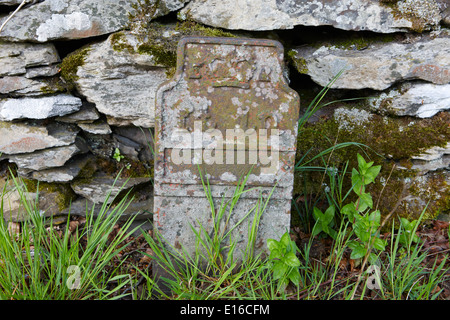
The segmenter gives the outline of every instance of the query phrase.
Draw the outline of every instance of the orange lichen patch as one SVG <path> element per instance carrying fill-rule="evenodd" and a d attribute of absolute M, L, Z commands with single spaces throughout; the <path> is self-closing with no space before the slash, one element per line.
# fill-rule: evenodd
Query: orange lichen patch
<path fill-rule="evenodd" d="M 92 26 L 88 29 L 83 30 L 75 29 L 70 30 L 63 34 L 64 39 L 65 38 L 72 39 L 76 39 L 87 38 L 104 34 L 105 33 L 103 27 L 100 23 L 96 21 L 92 21 Z"/>
<path fill-rule="evenodd" d="M 450 69 L 443 67 L 435 65 L 429 64 L 426 64 L 415 67 L 411 72 L 411 75 L 415 78 L 419 78 L 425 80 L 430 81 L 436 84 L 446 84 L 450 82 Z"/>

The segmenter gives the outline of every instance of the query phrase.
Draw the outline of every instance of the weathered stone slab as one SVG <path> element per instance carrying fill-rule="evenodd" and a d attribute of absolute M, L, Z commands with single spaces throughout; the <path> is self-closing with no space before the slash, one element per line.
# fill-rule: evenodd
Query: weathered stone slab
<path fill-rule="evenodd" d="M 407 82 L 380 94 L 376 97 L 369 99 L 368 104 L 372 110 L 385 114 L 397 116 L 413 116 L 421 118 L 429 118 L 442 111 L 450 110 L 450 84 L 437 85 L 430 83 L 417 83 Z"/>
<path fill-rule="evenodd" d="M 80 150 L 75 143 L 71 145 L 52 148 L 38 151 L 31 153 L 27 153 L 9 156 L 9 161 L 15 163 L 18 167 L 23 169 L 38 170 L 42 170 L 54 167 L 59 167 L 64 165 L 71 157 L 80 152 Z"/>
<path fill-rule="evenodd" d="M 31 172 L 23 170 L 19 170 L 19 173 L 23 176 L 40 181 L 51 183 L 65 183 L 70 182 L 75 179 L 89 162 L 92 156 L 88 154 L 89 155 L 84 155 L 77 158 L 77 157 L 70 159 L 67 163 L 60 167 L 50 168 L 38 171 L 33 171 Z"/>
<path fill-rule="evenodd" d="M 112 133 L 110 126 L 105 122 L 101 121 L 100 122 L 94 123 L 79 123 L 78 126 L 83 130 L 90 133 L 95 134 L 101 134 L 106 135 Z"/>
<path fill-rule="evenodd" d="M 71 0 L 46 0 L 21 10 L 8 22 L 0 35 L 0 39 L 6 39 L 10 41 L 35 41 L 44 42 L 59 39 L 77 39 L 97 36 L 114 32 L 123 28 L 129 20 L 128 13 L 136 14 L 143 20 L 163 15 L 180 8 L 184 5 L 185 0 L 139 1 L 134 0 L 130 1 L 111 0 L 97 1 Z M 133 5 L 137 5 L 139 12 L 134 11 Z M 7 18 L 3 16 L 0 20 L 0 25 Z"/>
<path fill-rule="evenodd" d="M 56 118 L 57 121 L 69 123 L 91 123 L 99 119 L 100 116 L 94 105 L 89 103 L 83 103 L 79 111 L 72 113 L 71 114 L 59 117 Z"/>
<path fill-rule="evenodd" d="M 85 96 L 89 102 L 95 103 L 96 107 L 101 113 L 106 114 L 109 125 L 134 125 L 144 127 L 154 127 L 154 108 L 148 108 L 148 104 L 154 104 L 154 97 L 158 86 L 167 80 L 166 68 L 159 66 L 152 55 L 138 53 L 139 42 L 135 36 L 125 32 L 112 35 L 103 42 L 91 45 L 84 59 L 84 64 L 78 67 L 76 84 L 79 92 Z M 118 49 L 117 45 L 126 43 L 127 49 Z"/>
<path fill-rule="evenodd" d="M 187 37 L 179 41 L 177 68 L 174 78 L 161 86 L 157 93 L 155 131 L 156 154 L 155 159 L 155 184 L 154 227 L 171 246 L 179 249 L 183 247 L 191 254 L 195 249 L 195 240 L 191 225 L 195 227 L 203 226 L 208 232 L 212 230 L 211 208 L 202 185 L 202 178 L 209 181 L 211 193 L 217 211 L 222 200 L 226 203 L 231 200 L 240 178 L 250 173 L 246 188 L 254 187 L 255 189 L 242 194 L 231 215 L 228 231 L 243 219 L 242 224 L 236 227 L 231 234 L 232 241 L 237 241 L 237 252 L 244 251 L 248 240 L 247 226 L 256 212 L 251 210 L 261 199 L 266 200 L 271 196 L 266 209 L 262 214 L 255 246 L 255 252 L 266 252 L 266 238 L 278 238 L 289 228 L 299 106 L 299 95 L 289 88 L 283 74 L 283 47 L 277 41 L 247 39 Z"/>
<path fill-rule="evenodd" d="M 363 0 L 342 0 L 338 1 L 320 0 L 259 0 L 255 1 L 239 0 L 194 0 L 181 10 L 180 17 L 190 19 L 207 25 L 229 29 L 258 30 L 290 29 L 297 25 L 312 26 L 320 26 L 329 25 L 343 30 L 368 31 L 386 33 L 412 30 L 419 31 L 427 30 L 438 27 L 440 22 L 445 17 L 441 12 L 441 6 L 447 7 L 449 3 L 444 0 L 407 0 L 385 1 Z"/>
<path fill-rule="evenodd" d="M 0 0 L 0 5 L 7 5 L 9 6 L 18 5 L 23 1 L 19 0 Z"/>
<path fill-rule="evenodd" d="M 376 41 L 359 50 L 332 45 L 312 46 L 307 46 L 296 48 L 294 58 L 298 71 L 311 76 L 312 80 L 322 86 L 326 86 L 341 70 L 345 71 L 334 84 L 332 88 L 353 89 L 369 88 L 377 90 L 385 90 L 396 82 L 419 79 L 436 84 L 448 84 L 450 80 L 450 32 L 444 29 L 432 37 L 425 35 L 414 38 L 409 41 L 399 43 L 394 41 L 388 42 Z"/>
<path fill-rule="evenodd" d="M 80 110 L 82 103 L 81 99 L 67 94 L 59 94 L 61 95 L 28 98 L 10 99 L 6 99 L 0 102 L 0 120 L 10 121 L 24 118 L 33 119 L 46 119 L 52 117 L 66 115 Z"/>
<path fill-rule="evenodd" d="M 430 171 L 443 170 L 447 170 L 450 166 L 450 141 L 446 146 L 442 147 L 436 146 L 431 148 L 427 150 L 423 153 L 419 155 L 412 156 L 412 161 L 413 165 L 411 169 L 414 170 L 418 170 L 421 174 L 425 174 Z"/>
<path fill-rule="evenodd" d="M 127 179 L 123 178 L 114 178 L 97 175 L 91 180 L 87 180 L 85 179 L 81 181 L 74 181 L 71 186 L 75 193 L 84 197 L 93 203 L 97 204 L 101 204 L 105 202 L 109 204 L 109 203 L 113 202 L 114 198 L 122 191 L 127 190 L 137 185 L 149 182 L 150 178 L 143 177 L 131 178 Z"/>
<path fill-rule="evenodd" d="M 59 61 L 59 56 L 57 51 L 53 44 L 49 43 L 44 44 L 14 43 L 0 42 L 0 76 L 12 76 L 23 75 L 28 78 L 43 76 L 53 75 L 57 73 L 56 65 Z"/>
<path fill-rule="evenodd" d="M 54 147 L 69 145 L 73 144 L 79 130 L 73 126 L 55 123 L 47 126 L 30 123 L 13 123 L 0 121 L 0 152 L 7 154 L 12 154 L 27 153 L 43 149 Z"/>
<path fill-rule="evenodd" d="M 41 96 L 45 94 L 52 93 L 56 93 L 64 90 L 50 81 L 46 81 L 42 79 L 32 79 L 21 76 L 6 76 L 0 79 L 0 94 L 4 94 L 13 97 L 20 97 L 25 96 L 29 97 L 36 96 Z"/>

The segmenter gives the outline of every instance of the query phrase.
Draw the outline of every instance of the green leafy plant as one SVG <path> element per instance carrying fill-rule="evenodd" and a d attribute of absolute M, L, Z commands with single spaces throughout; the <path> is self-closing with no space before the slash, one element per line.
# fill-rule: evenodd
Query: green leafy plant
<path fill-rule="evenodd" d="M 115 148 L 114 155 L 113 153 L 113 158 L 118 162 L 120 162 L 124 157 L 125 156 L 121 155 L 119 148 Z"/>
<path fill-rule="evenodd" d="M 409 221 L 408 219 L 404 218 L 400 218 L 401 225 L 402 227 L 402 231 L 399 236 L 399 240 L 402 245 L 407 246 L 413 242 L 416 243 L 420 242 L 420 238 L 418 236 L 415 232 L 417 228 L 418 224 L 418 220 Z"/>
<path fill-rule="evenodd" d="M 335 209 L 334 205 L 332 205 L 324 212 L 326 213 L 322 213 L 322 211 L 316 207 L 314 207 L 314 216 L 316 220 L 316 223 L 314 227 L 312 232 L 312 236 L 314 236 L 318 235 L 322 231 L 329 235 L 334 239 L 336 238 L 337 234 L 337 232 L 333 229 L 334 223 Z"/>
<path fill-rule="evenodd" d="M 378 229 L 380 225 L 380 212 L 376 210 L 365 216 L 359 214 L 355 215 L 356 220 L 353 224 L 353 230 L 359 240 L 353 240 L 348 243 L 348 247 L 352 249 L 351 258 L 354 259 L 359 259 L 365 257 L 369 252 L 371 247 L 381 251 L 384 251 L 387 244 L 385 240 L 379 238 Z M 377 256 L 374 252 L 370 252 L 369 256 L 369 260 L 372 264 L 376 262 Z"/>
<path fill-rule="evenodd" d="M 279 241 L 272 239 L 267 239 L 267 245 L 270 252 L 269 259 L 271 263 L 270 269 L 272 272 L 274 280 L 278 280 L 283 287 L 291 281 L 297 285 L 300 281 L 300 272 L 299 274 L 300 260 L 296 257 L 297 247 L 295 242 L 291 240 L 288 232 L 286 232 Z"/>
<path fill-rule="evenodd" d="M 358 169 L 352 168 L 352 190 L 358 196 L 357 200 L 346 205 L 340 211 L 347 216 L 349 220 L 353 225 L 353 230 L 358 239 L 349 242 L 349 246 L 352 250 L 351 259 L 359 259 L 364 257 L 369 253 L 369 261 L 374 264 L 378 256 L 373 252 L 371 252 L 372 248 L 382 251 L 384 251 L 386 245 L 386 241 L 379 238 L 379 231 L 381 215 L 379 210 L 375 210 L 370 212 L 373 207 L 373 203 L 372 196 L 366 190 L 366 186 L 373 183 L 380 171 L 381 165 L 373 166 L 374 162 L 366 162 L 364 158 L 359 154 L 357 154 L 358 165 Z"/>

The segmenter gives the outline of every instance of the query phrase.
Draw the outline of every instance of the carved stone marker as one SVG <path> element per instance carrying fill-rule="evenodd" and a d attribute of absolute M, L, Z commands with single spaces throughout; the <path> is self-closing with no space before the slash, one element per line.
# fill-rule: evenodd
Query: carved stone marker
<path fill-rule="evenodd" d="M 235 253 L 244 253 L 248 242 L 249 228 L 256 212 L 261 215 L 255 246 L 255 252 L 266 252 L 266 238 L 278 239 L 289 229 L 299 107 L 299 95 L 288 87 L 284 74 L 283 48 L 278 41 L 249 39 L 188 37 L 179 41 L 177 67 L 174 78 L 160 86 L 156 98 L 155 139 L 156 147 L 154 195 L 154 228 L 174 250 L 183 248 L 189 253 L 193 253 L 196 247 L 196 238 L 192 228 L 199 231 L 201 225 L 210 235 L 213 229 L 212 210 L 203 185 L 208 181 L 216 213 L 222 205 L 227 207 L 223 223 L 219 224 L 225 233 L 230 230 L 231 241 L 236 241 Z M 242 195 L 229 213 L 237 183 L 249 173 L 245 190 L 252 189 Z"/>

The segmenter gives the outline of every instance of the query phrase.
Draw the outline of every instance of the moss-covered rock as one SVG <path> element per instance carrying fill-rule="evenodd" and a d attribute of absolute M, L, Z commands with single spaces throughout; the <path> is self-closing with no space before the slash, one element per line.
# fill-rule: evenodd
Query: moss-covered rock
<path fill-rule="evenodd" d="M 79 77 L 77 74 L 78 68 L 84 64 L 84 60 L 89 51 L 89 47 L 85 47 L 77 50 L 71 53 L 63 59 L 60 66 L 61 70 L 60 72 L 61 76 L 67 84 L 69 90 L 73 90 L 75 87 L 75 81 L 79 79 Z"/>
<path fill-rule="evenodd" d="M 136 21 L 130 21 L 130 27 L 137 36 L 139 42 L 136 49 L 128 42 L 122 33 L 117 34 L 111 38 L 112 47 L 118 51 L 127 50 L 134 53 L 145 54 L 153 56 L 157 64 L 167 67 L 167 74 L 169 78 L 175 73 L 177 56 L 177 45 L 180 39 L 185 36 L 223 37 L 235 37 L 235 35 L 229 32 L 226 32 L 220 29 L 208 27 L 202 25 L 191 21 L 186 21 L 175 24 L 164 25 L 156 22 L 145 23 L 145 27 L 141 24 L 136 23 Z"/>
<path fill-rule="evenodd" d="M 442 112 L 430 119 L 418 119 L 409 117 L 395 118 L 390 118 L 368 112 L 364 110 L 353 108 L 336 108 L 334 116 L 328 119 L 322 119 L 312 124 L 307 124 L 299 134 L 297 150 L 297 162 L 306 154 L 305 161 L 324 150 L 342 142 L 356 142 L 368 147 L 353 146 L 334 150 L 332 154 L 309 164 L 309 166 L 323 166 L 325 162 L 331 167 L 342 169 L 345 163 L 349 160 L 349 173 L 353 167 L 357 167 L 356 154 L 361 153 L 368 159 L 383 166 L 377 181 L 368 188 L 384 216 L 393 210 L 397 215 L 408 217 L 417 217 L 424 208 L 428 201 L 427 217 L 435 217 L 438 213 L 449 213 L 448 197 L 450 189 L 448 185 L 449 175 L 445 168 L 431 172 L 421 172 L 412 169 L 412 157 L 421 153 L 434 146 L 444 147 L 450 139 L 450 113 Z M 297 172 L 295 181 L 294 195 L 323 193 L 324 189 L 329 183 L 328 177 L 322 172 Z M 351 186 L 351 180 L 349 175 L 345 182 L 345 193 Z"/>
<path fill-rule="evenodd" d="M 439 5 L 436 0 L 384 0 L 380 3 L 390 8 L 393 10 L 394 18 L 399 20 L 406 19 L 412 23 L 411 30 L 418 32 L 422 32 L 428 30 L 437 28 L 442 18 Z"/>

